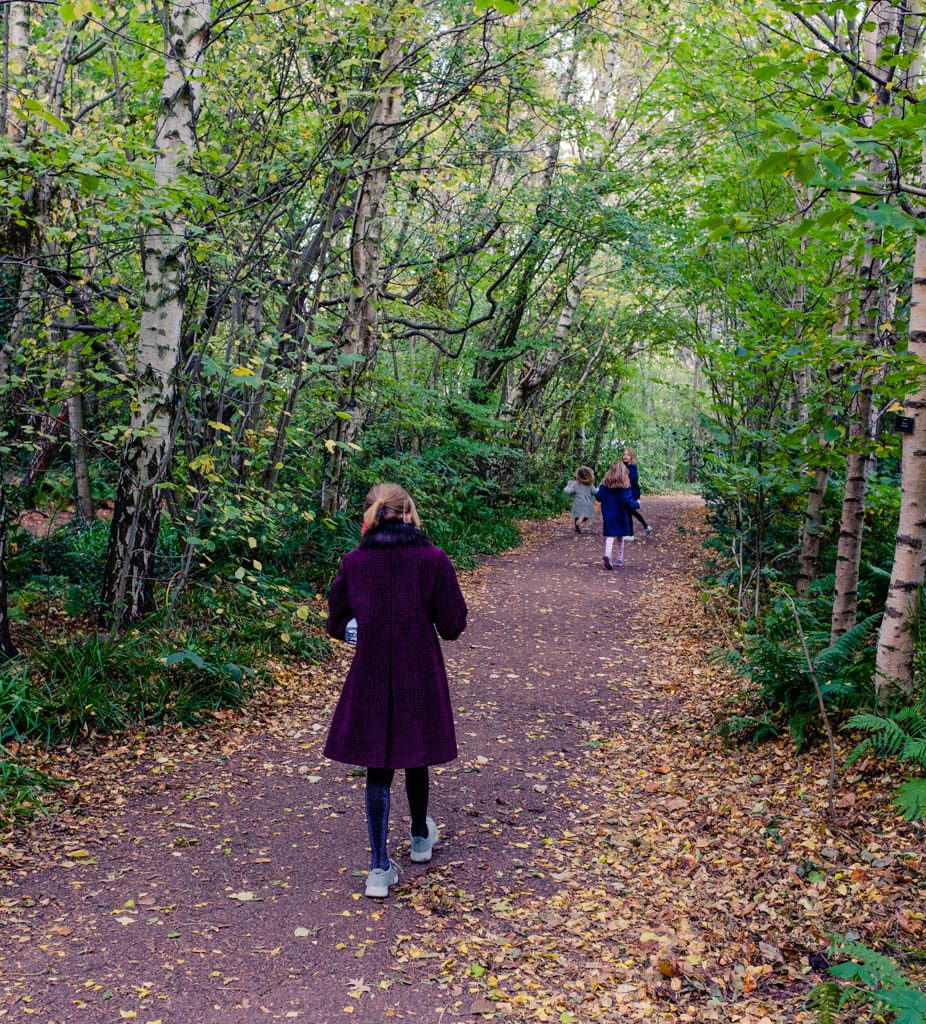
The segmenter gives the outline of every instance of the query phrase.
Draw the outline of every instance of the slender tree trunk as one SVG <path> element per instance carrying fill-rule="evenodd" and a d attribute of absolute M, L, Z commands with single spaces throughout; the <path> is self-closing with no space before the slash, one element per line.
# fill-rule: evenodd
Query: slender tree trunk
<path fill-rule="evenodd" d="M 799 598 L 805 598 L 813 581 L 816 577 L 819 554 L 825 496 L 829 481 L 830 471 L 828 467 L 818 467 L 813 473 L 813 482 L 807 497 L 802 530 L 798 573 L 796 583 L 796 593 Z"/>
<path fill-rule="evenodd" d="M 691 440 L 689 444 L 687 460 L 687 479 L 689 484 L 697 483 L 697 449 L 699 429 L 698 399 L 701 383 L 701 362 L 697 354 L 695 354 L 692 375 Z"/>
<path fill-rule="evenodd" d="M 13 87 L 17 79 L 21 79 L 26 69 L 30 36 L 31 4 L 17 0 L 9 0 L 3 5 L 4 55 L 2 94 L 0 101 L 0 116 L 5 134 L 15 141 L 22 139 L 21 124 L 13 102 Z"/>
<path fill-rule="evenodd" d="M 135 365 L 135 392 L 130 437 L 124 449 L 105 570 L 102 599 L 106 612 L 124 624 L 139 620 L 154 608 L 154 566 L 160 522 L 161 499 L 158 485 L 166 480 L 172 447 L 172 430 L 177 392 L 176 376 L 181 355 L 182 321 L 187 272 L 187 236 L 184 210 L 177 208 L 165 214 L 163 226 L 148 232 L 143 244 L 144 298 Z M 200 77 L 209 30 L 210 0 L 172 0 L 166 27 L 165 71 L 154 143 L 154 172 L 157 185 L 166 192 L 189 169 L 194 149 L 194 130 L 200 104 Z"/>
<path fill-rule="evenodd" d="M 856 375 L 857 390 L 850 404 L 848 438 L 851 449 L 846 461 L 846 471 L 836 559 L 834 594 L 831 621 L 831 643 L 855 625 L 857 619 L 858 581 L 861 558 L 864 520 L 871 463 L 870 443 L 873 400 L 872 382 L 867 369 Z M 875 304 L 869 296 L 864 296 L 862 315 L 867 318 L 872 317 Z M 874 290 L 869 282 L 869 291 Z"/>
<path fill-rule="evenodd" d="M 533 407 L 554 375 L 559 364 L 566 352 L 569 336 L 595 254 L 596 249 L 592 249 L 583 259 L 567 285 L 563 302 L 551 344 L 545 349 L 540 357 L 531 359 L 523 369 L 520 378 L 507 395 L 507 415 L 517 418 Z M 616 75 L 618 48 L 618 35 L 612 33 L 596 83 L 596 98 L 592 109 L 599 129 L 604 134 Z M 569 76 L 564 83 L 562 102 L 568 103 L 576 75 L 576 57 L 579 50 L 577 37 Z M 598 141 L 587 156 L 587 163 L 600 164 L 605 146 Z M 556 154 L 558 159 L 559 143 L 558 138 Z M 550 169 L 555 170 L 555 161 Z"/>
<path fill-rule="evenodd" d="M 495 334 L 495 338 L 477 359 L 474 368 L 470 396 L 474 401 L 485 402 L 499 381 L 514 355 L 515 345 L 538 272 L 548 253 L 544 252 L 541 239 L 549 220 L 552 198 L 552 188 L 559 164 L 562 141 L 562 134 L 557 130 L 550 139 L 540 185 L 540 197 L 529 228 L 526 241 L 519 254 L 519 258 L 525 260 Z M 574 36 L 567 72 L 561 80 L 558 99 L 561 104 L 568 104 L 575 84 L 579 55 L 578 36 Z M 510 404 L 514 385 L 503 395 L 503 404 Z"/>
<path fill-rule="evenodd" d="M 926 553 L 926 382 L 926 320 L 926 237 L 917 237 L 914 261 L 909 330 L 908 352 L 923 368 L 919 378 L 921 387 L 905 399 L 904 415 L 913 421 L 913 431 L 902 434 L 902 497 L 891 579 L 878 641 L 875 682 L 880 689 L 899 688 L 906 693 L 912 691 L 915 642 L 920 615 Z M 921 183 L 926 185 L 926 144 L 922 156 Z"/>
<path fill-rule="evenodd" d="M 588 267 L 588 263 L 580 267 L 568 285 L 551 344 L 545 349 L 540 357 L 535 359 L 523 370 L 519 380 L 509 390 L 506 403 L 509 416 L 518 416 L 530 407 L 534 396 L 541 392 L 552 378 L 566 350 L 569 335 L 587 278 Z"/>
<path fill-rule="evenodd" d="M 806 597 L 813 582 L 817 576 L 825 497 L 831 474 L 830 466 L 816 466 L 813 472 L 813 482 L 807 496 L 801 533 L 801 545 L 796 583 L 796 596 L 802 599 Z M 839 316 L 830 330 L 835 341 L 844 340 L 848 329 L 848 314 L 849 295 L 843 292 L 838 299 Z M 801 397 L 800 409 L 802 423 L 810 417 L 805 395 Z M 851 259 L 844 256 L 841 267 L 841 273 L 847 273 L 851 266 Z M 841 371 L 830 371 L 827 375 L 831 384 L 836 382 Z M 810 369 L 808 365 L 805 369 L 809 384 Z"/>
<path fill-rule="evenodd" d="M 0 457 L 0 654 L 5 659 L 15 657 L 18 652 L 11 638 L 8 608 L 8 584 L 6 567 L 7 547 L 7 520 L 8 516 L 6 495 L 5 472 L 2 457 Z"/>
<path fill-rule="evenodd" d="M 76 521 L 82 527 L 94 522 L 95 514 L 87 457 L 81 359 L 76 347 L 72 344 L 67 356 L 67 377 L 70 390 L 67 402 L 70 444 L 75 483 L 76 503 Z"/>
<path fill-rule="evenodd" d="M 346 181 L 341 172 L 329 178 L 316 235 L 304 249 L 294 276 L 299 285 L 298 294 L 288 296 L 279 323 L 281 333 L 291 332 L 298 340 L 297 369 L 278 419 L 274 443 L 262 479 L 262 484 L 269 492 L 274 489 L 282 468 L 286 443 L 297 401 L 306 380 L 306 361 L 310 346 L 311 328 L 317 314 L 331 242 L 345 220 L 345 213 L 340 204 Z M 315 278 L 310 300 L 306 301 L 305 293 L 310 275 Z"/>
<path fill-rule="evenodd" d="M 831 643 L 855 625 L 857 619 L 858 583 L 868 483 L 872 465 L 871 452 L 873 397 L 873 380 L 871 368 L 863 366 L 855 380 L 857 389 L 849 408 L 849 446 L 835 572 L 835 583 L 831 622 Z M 882 266 L 876 251 L 880 243 L 880 233 L 874 232 L 865 239 L 865 249 L 858 272 L 859 310 L 855 325 L 855 336 L 861 340 L 861 357 L 866 360 L 877 346 L 879 339 L 879 300 L 882 287 Z M 871 7 L 869 20 L 874 21 L 874 30 L 866 34 L 864 49 L 866 61 L 875 69 L 885 50 L 885 41 L 896 28 L 898 9 L 888 0 L 877 0 Z M 872 127 L 890 108 L 892 98 L 887 87 L 879 86 L 870 98 L 866 122 Z M 876 182 L 883 178 L 887 166 L 878 155 L 869 161 L 868 174 Z"/>
<path fill-rule="evenodd" d="M 347 470 L 364 415 L 357 402 L 356 390 L 364 372 L 375 359 L 379 338 L 379 294 L 382 283 L 382 234 L 386 211 L 386 192 L 392 173 L 400 131 L 394 124 L 400 120 L 403 106 L 402 81 L 396 73 L 402 54 L 402 38 L 397 34 L 386 43 L 381 60 L 382 80 L 368 118 L 367 170 L 356 196 L 351 242 L 352 286 L 347 311 L 341 331 L 340 355 L 352 359 L 342 377 L 337 412 L 325 446 L 321 500 L 322 509 L 329 514 L 345 509 L 348 496 Z"/>

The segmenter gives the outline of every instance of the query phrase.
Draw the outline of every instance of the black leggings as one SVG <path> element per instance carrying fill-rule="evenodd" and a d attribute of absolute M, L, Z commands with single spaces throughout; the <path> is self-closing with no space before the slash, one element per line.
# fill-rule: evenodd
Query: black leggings
<path fill-rule="evenodd" d="M 371 851 L 371 869 L 389 870 L 389 859 L 387 849 L 388 826 L 391 798 L 391 787 L 394 776 L 394 769 L 367 768 L 365 804 Z M 429 795 L 429 776 L 427 767 L 405 769 L 405 785 L 411 817 L 411 834 L 417 837 L 425 837 L 429 834 L 426 821 Z"/>
<path fill-rule="evenodd" d="M 648 525 L 640 510 L 638 509 L 630 509 L 632 517 L 636 519 L 643 525 L 644 529 L 648 529 Z"/>

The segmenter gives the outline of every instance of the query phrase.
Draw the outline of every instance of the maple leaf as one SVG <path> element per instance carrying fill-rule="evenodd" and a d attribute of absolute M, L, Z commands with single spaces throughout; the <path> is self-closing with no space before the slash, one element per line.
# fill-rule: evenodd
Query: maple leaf
<path fill-rule="evenodd" d="M 371 988 L 365 982 L 365 978 L 361 977 L 360 978 L 348 979 L 348 995 L 353 998 L 361 1001 L 363 994 L 371 994 Z"/>

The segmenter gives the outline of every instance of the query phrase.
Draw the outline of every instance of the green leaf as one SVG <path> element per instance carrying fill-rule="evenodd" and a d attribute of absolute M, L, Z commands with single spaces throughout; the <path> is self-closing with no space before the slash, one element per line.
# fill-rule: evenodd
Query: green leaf
<path fill-rule="evenodd" d="M 895 805 L 898 811 L 908 820 L 919 820 L 926 817 L 926 778 L 906 780 L 899 788 L 895 800 Z"/>
<path fill-rule="evenodd" d="M 494 7 L 502 14 L 508 15 L 516 13 L 518 9 L 518 4 L 513 0 L 494 0 Z"/>
<path fill-rule="evenodd" d="M 60 118 L 46 109 L 42 103 L 30 97 L 26 97 L 23 101 L 24 106 L 27 110 L 36 115 L 50 125 L 63 132 L 68 132 L 68 125 Z"/>

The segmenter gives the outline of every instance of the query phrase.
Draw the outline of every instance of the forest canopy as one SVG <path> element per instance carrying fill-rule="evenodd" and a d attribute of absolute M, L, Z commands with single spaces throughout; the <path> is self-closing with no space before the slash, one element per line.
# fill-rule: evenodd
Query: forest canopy
<path fill-rule="evenodd" d="M 746 630 L 788 652 L 787 684 L 763 684 L 764 723 L 783 711 L 795 722 L 845 698 L 845 668 L 877 692 L 915 699 L 921 650 L 919 614 L 924 552 L 924 319 L 923 16 L 915 0 L 844 2 L 489 2 L 290 3 L 279 0 L 30 3 L 4 2 L 0 232 L 0 393 L 4 402 L 0 508 L 0 646 L 7 658 L 48 640 L 35 607 L 54 607 L 54 628 L 76 638 L 100 622 L 111 642 L 122 626 L 180 623 L 180 649 L 221 674 L 221 658 L 192 644 L 203 617 L 253 605 L 286 649 L 341 554 L 356 542 L 363 495 L 374 481 L 396 478 L 415 494 L 430 534 L 460 560 L 513 542 L 513 518 L 559 511 L 561 485 L 586 462 L 601 476 L 627 443 L 637 448 L 645 487 L 699 486 L 712 509 L 718 578 L 729 588 Z M 745 657 L 757 679 L 768 666 L 754 644 Z"/>

